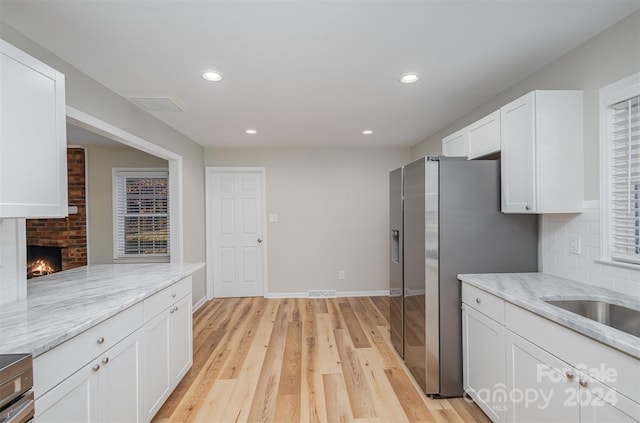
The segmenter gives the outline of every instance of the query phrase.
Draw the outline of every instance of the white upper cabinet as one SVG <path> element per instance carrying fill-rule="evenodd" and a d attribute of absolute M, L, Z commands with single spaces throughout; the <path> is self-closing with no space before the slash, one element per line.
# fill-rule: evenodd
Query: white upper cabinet
<path fill-rule="evenodd" d="M 576 213 L 582 211 L 583 193 L 583 96 L 581 91 L 533 91 L 502 107 L 500 111 L 501 141 L 501 165 L 502 213 Z"/>
<path fill-rule="evenodd" d="M 469 134 L 468 127 L 462 129 L 442 139 L 442 154 L 447 157 L 466 157 L 468 154 L 469 145 L 468 147 Z"/>
<path fill-rule="evenodd" d="M 500 127 L 500 110 L 498 110 L 479 120 L 468 127 L 468 159 L 473 159 L 485 156 L 494 153 L 499 152 L 501 148 Z"/>
<path fill-rule="evenodd" d="M 65 84 L 64 75 L 0 39 L 0 218 L 67 217 L 66 117 L 65 104 Z"/>

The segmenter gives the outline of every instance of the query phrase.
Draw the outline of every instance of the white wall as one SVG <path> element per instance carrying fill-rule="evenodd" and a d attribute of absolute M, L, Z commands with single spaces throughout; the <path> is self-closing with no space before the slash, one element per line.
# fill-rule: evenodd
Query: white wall
<path fill-rule="evenodd" d="M 112 168 L 168 168 L 167 161 L 126 146 L 116 147 L 109 147 L 89 146 L 87 150 L 87 198 L 88 224 L 89 264 L 98 264 L 113 263 L 113 217 Z"/>
<path fill-rule="evenodd" d="M 268 294 L 305 293 L 309 290 L 335 289 L 340 292 L 388 291 L 388 172 L 409 162 L 409 149 L 285 148 L 261 149 L 228 149 L 208 148 L 205 152 L 206 166 L 258 166 L 266 168 L 266 205 L 268 214 L 278 213 L 279 223 L 267 223 L 268 269 Z M 346 280 L 338 280 L 338 270 L 345 270 Z"/>
<path fill-rule="evenodd" d="M 614 266 L 597 262 L 600 258 L 600 201 L 587 201 L 585 205 L 584 212 L 580 214 L 559 214 L 543 215 L 542 220 L 542 231 L 541 244 L 543 272 L 552 274 L 618 291 L 633 296 L 640 297 L 640 271 L 631 267 Z M 571 236 L 578 236 L 580 240 L 580 254 L 572 254 L 569 249 Z"/>
<path fill-rule="evenodd" d="M 412 157 L 418 157 L 424 154 L 440 154 L 442 138 L 486 115 L 514 99 L 532 90 L 539 89 L 579 89 L 584 91 L 584 179 L 586 208 L 583 214 L 557 215 L 545 215 L 541 216 L 542 228 L 540 240 L 542 252 L 541 267 L 544 272 L 616 290 L 631 295 L 640 296 L 640 270 L 601 264 L 595 261 L 600 258 L 599 187 L 600 180 L 599 163 L 599 92 L 600 88 L 640 71 L 640 12 L 636 12 L 578 47 L 556 61 L 534 72 L 527 78 L 511 87 L 449 125 L 412 149 Z M 569 254 L 570 234 L 580 235 L 582 242 L 582 253 L 578 256 Z"/>
<path fill-rule="evenodd" d="M 5 23 L 0 21 L 0 34 L 1 38 L 65 74 L 66 82 L 66 101 L 67 105 L 182 156 L 183 160 L 183 193 L 184 211 L 183 216 L 184 258 L 186 262 L 205 262 L 204 205 L 204 174 L 203 147 L 199 145 L 88 76 L 68 63 L 32 41 Z M 193 298 L 195 303 L 205 296 L 205 270 L 200 270 L 193 276 Z"/>

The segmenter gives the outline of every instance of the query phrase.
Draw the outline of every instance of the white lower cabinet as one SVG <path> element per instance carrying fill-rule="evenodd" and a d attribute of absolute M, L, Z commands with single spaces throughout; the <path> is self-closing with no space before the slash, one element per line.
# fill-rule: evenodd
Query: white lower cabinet
<path fill-rule="evenodd" d="M 463 309 L 463 363 L 465 391 L 494 422 L 507 421 L 511 423 L 538 422 L 623 423 L 640 422 L 640 360 L 582 335 L 463 282 L 462 287 Z"/>
<path fill-rule="evenodd" d="M 507 390 L 511 404 L 508 408 L 508 422 L 579 422 L 579 406 L 575 394 L 579 389 L 576 372 L 565 363 L 550 354 L 511 332 L 507 330 L 507 364 L 506 368 L 507 380 Z"/>
<path fill-rule="evenodd" d="M 35 414 L 37 423 L 88 423 L 99 422 L 128 423 L 149 422 L 193 364 L 192 330 L 192 277 L 187 277 L 39 356 L 34 359 L 34 370 Z"/>
<path fill-rule="evenodd" d="M 35 415 L 37 423 L 58 423 L 94 422 L 98 421 L 97 378 L 93 375 L 91 363 L 80 370 L 58 385 L 42 397 L 37 399 L 35 405 Z"/>
<path fill-rule="evenodd" d="M 178 294 L 180 290 L 178 285 L 178 289 L 164 294 L 160 293 L 155 295 L 168 295 L 167 298 L 179 298 L 152 318 L 144 327 L 145 356 L 144 363 L 145 384 L 144 395 L 144 406 L 145 420 L 150 421 L 193 364 L 192 319 L 192 298 L 191 293 L 181 298 Z M 149 303 L 145 302 L 145 313 L 162 303 L 153 297 Z"/>
<path fill-rule="evenodd" d="M 505 341 L 505 327 L 465 303 L 462 313 L 463 345 L 463 358 L 464 390 L 494 422 L 505 422 L 507 402 L 505 396 L 505 351 L 504 347 Z"/>
<path fill-rule="evenodd" d="M 142 331 L 138 330 L 108 350 L 101 356 L 85 366 L 65 381 L 54 388 L 36 402 L 36 417 L 38 422 L 58 422 L 62 423 L 83 422 L 142 422 L 142 393 L 140 389 L 142 381 L 141 357 L 142 339 Z"/>

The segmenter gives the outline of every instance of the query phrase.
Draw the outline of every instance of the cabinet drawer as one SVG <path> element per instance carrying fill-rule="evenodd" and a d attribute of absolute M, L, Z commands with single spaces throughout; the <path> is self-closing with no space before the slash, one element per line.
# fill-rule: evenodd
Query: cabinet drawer
<path fill-rule="evenodd" d="M 462 302 L 472 307 L 504 326 L 505 318 L 505 304 L 503 300 L 487 292 L 470 285 L 466 283 L 462 283 Z"/>
<path fill-rule="evenodd" d="M 33 363 L 34 371 L 34 389 L 36 398 L 41 396 L 69 376 L 110 348 L 143 325 L 143 308 L 142 303 L 138 303 L 52 349 L 34 359 Z"/>
<path fill-rule="evenodd" d="M 148 298 L 144 302 L 144 320 L 148 321 L 180 299 L 192 291 L 192 277 L 188 276 Z"/>
<path fill-rule="evenodd" d="M 505 312 L 507 328 L 566 362 L 640 404 L 640 360 L 554 322 L 511 304 L 507 304 Z"/>

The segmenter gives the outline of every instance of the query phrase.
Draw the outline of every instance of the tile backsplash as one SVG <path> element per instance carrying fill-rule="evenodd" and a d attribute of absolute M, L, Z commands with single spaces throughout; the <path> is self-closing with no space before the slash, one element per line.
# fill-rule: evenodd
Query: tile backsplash
<path fill-rule="evenodd" d="M 640 297 L 640 267 L 638 270 L 627 267 L 622 267 L 599 263 L 594 260 L 601 260 L 600 227 L 600 214 L 599 201 L 586 201 L 584 205 L 584 212 L 580 214 L 550 214 L 541 216 L 541 232 L 540 245 L 542 254 L 541 271 L 551 274 L 617 291 L 626 294 Z M 580 242 L 579 254 L 570 251 L 571 244 L 577 237 Z"/>
<path fill-rule="evenodd" d="M 24 219 L 0 219 L 0 304 L 9 302 L 25 296 L 26 292 L 26 271 L 25 246 L 26 242 L 25 237 L 25 223 Z"/>

